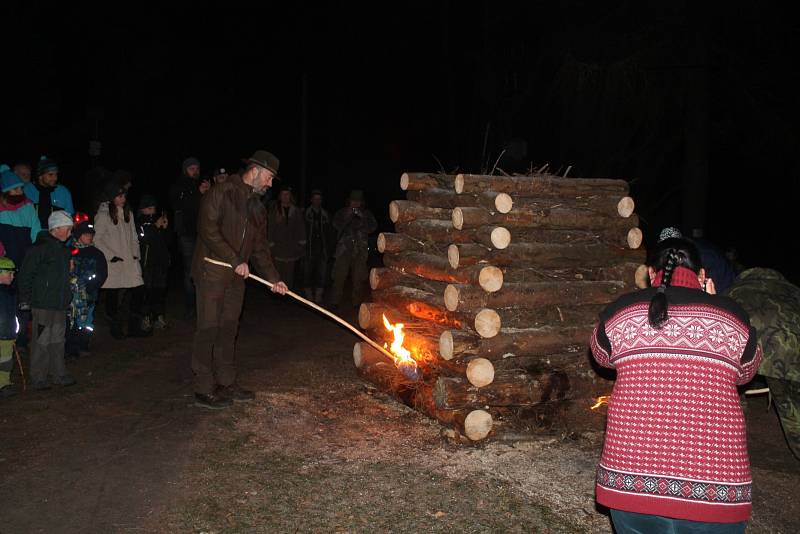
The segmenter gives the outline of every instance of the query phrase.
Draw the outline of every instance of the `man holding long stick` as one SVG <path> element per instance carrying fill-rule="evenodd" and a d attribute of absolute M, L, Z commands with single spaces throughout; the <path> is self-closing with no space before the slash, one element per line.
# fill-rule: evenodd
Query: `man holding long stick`
<path fill-rule="evenodd" d="M 257 271 L 274 284 L 271 291 L 284 295 L 288 291 L 273 264 L 267 240 L 267 214 L 260 197 L 270 188 L 278 170 L 279 160 L 271 153 L 261 150 L 245 161 L 246 166 L 242 176 L 232 175 L 225 182 L 217 184 L 202 199 L 197 224 L 198 238 L 192 265 L 192 273 L 197 289 L 197 328 L 194 340 L 192 366 L 195 377 L 195 406 L 211 409 L 220 409 L 230 406 L 234 401 L 243 402 L 254 399 L 254 393 L 237 385 L 234 359 L 235 339 L 245 291 L 244 281 L 250 274 L 248 262 L 252 260 Z M 234 266 L 234 270 L 207 262 L 205 258 L 215 259 Z"/>

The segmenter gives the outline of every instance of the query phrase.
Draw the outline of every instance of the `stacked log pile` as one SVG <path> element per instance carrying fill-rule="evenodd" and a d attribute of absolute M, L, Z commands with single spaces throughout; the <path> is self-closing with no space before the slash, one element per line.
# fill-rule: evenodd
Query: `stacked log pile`
<path fill-rule="evenodd" d="M 593 398 L 609 393 L 611 386 L 592 369 L 587 353 L 588 340 L 600 309 L 623 293 L 646 285 L 641 233 L 626 181 L 606 179 L 569 179 L 543 174 L 524 176 L 449 175 L 406 172 L 399 181 L 407 199 L 390 202 L 389 214 L 396 231 L 378 236 L 378 250 L 383 253 L 384 267 L 371 270 L 372 302 L 361 304 L 359 324 L 375 339 L 390 340 L 382 318 L 407 326 L 406 347 L 411 348 L 424 376 L 415 383 L 402 376 L 387 358 L 364 343 L 356 344 L 353 358 L 361 374 L 410 405 L 477 441 L 498 433 L 503 425 L 525 413 L 534 418 L 569 417 L 569 413 L 587 412 Z"/>

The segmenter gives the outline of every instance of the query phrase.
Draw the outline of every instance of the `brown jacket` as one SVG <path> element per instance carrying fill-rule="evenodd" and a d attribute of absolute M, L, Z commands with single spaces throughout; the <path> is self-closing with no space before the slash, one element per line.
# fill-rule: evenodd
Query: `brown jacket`
<path fill-rule="evenodd" d="M 248 217 L 247 201 L 252 194 L 252 188 L 243 182 L 240 176 L 232 175 L 224 182 L 216 185 L 203 195 L 198 216 L 197 230 L 198 236 L 192 266 L 192 275 L 196 283 L 226 283 L 239 276 L 230 269 L 205 262 L 204 257 L 219 260 L 235 266 L 252 260 L 256 271 L 272 283 L 280 280 L 280 276 L 274 267 L 267 240 L 266 213 L 258 224 Z"/>

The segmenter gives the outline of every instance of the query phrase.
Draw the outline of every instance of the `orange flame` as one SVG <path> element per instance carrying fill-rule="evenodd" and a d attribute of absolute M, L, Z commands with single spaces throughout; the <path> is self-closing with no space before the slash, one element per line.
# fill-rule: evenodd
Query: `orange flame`
<path fill-rule="evenodd" d="M 403 366 L 408 366 L 417 369 L 417 363 L 412 357 L 411 351 L 403 346 L 405 335 L 403 331 L 405 325 L 402 323 L 392 324 L 384 314 L 383 321 L 386 329 L 393 333 L 394 338 L 390 347 L 384 342 L 384 347 L 388 349 L 394 356 L 395 363 L 398 367 Z"/>
<path fill-rule="evenodd" d="M 604 405 L 607 405 L 611 398 L 610 394 L 609 396 L 601 396 L 596 399 L 596 403 L 589 409 L 594 410 L 595 410 L 599 408 Z"/>

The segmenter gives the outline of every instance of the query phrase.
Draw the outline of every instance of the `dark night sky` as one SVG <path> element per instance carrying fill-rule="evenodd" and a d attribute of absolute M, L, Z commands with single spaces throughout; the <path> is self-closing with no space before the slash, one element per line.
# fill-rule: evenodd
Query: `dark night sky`
<path fill-rule="evenodd" d="M 365 188 L 376 213 L 386 222 L 386 202 L 402 195 L 397 184 L 402 170 L 439 170 L 477 172 L 492 166 L 505 146 L 506 152 L 497 165 L 509 173 L 548 163 L 552 171 L 572 165 L 571 176 L 628 178 L 649 241 L 662 225 L 703 226 L 708 237 L 722 245 L 737 245 L 746 263 L 776 267 L 798 282 L 798 270 L 788 259 L 795 228 L 794 201 L 798 194 L 798 118 L 797 23 L 788 11 L 765 5 L 726 3 L 715 9 L 692 2 L 587 2 L 480 2 L 471 8 L 454 1 L 319 7 L 299 1 L 201 10 L 195 3 L 99 9 L 4 3 L 3 67 L 0 160 L 10 163 L 49 154 L 62 164 L 62 179 L 81 201 L 89 194 L 83 175 L 91 165 L 87 143 L 97 131 L 104 148 L 99 162 L 108 169 L 127 168 L 134 172 L 137 190 L 161 192 L 177 175 L 182 158 L 195 154 L 208 170 L 217 165 L 230 166 L 260 147 L 277 153 L 285 180 L 301 190 L 302 78 L 307 77 L 308 187 L 321 186 L 335 208 L 353 186 Z"/>

